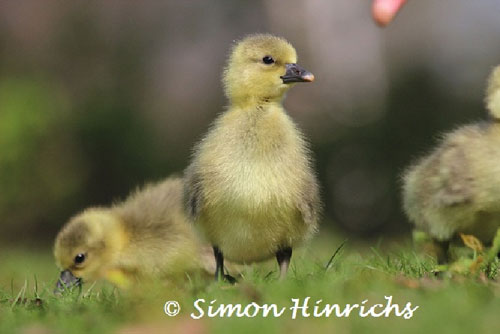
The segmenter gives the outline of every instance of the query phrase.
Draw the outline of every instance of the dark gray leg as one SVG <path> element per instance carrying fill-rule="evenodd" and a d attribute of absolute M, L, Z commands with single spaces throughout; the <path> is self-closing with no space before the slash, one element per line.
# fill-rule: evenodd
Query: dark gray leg
<path fill-rule="evenodd" d="M 220 251 L 218 247 L 214 246 L 213 247 L 214 255 L 216 263 L 215 277 L 215 281 L 219 281 L 220 278 L 223 277 L 223 274 L 224 260 L 222 252 Z"/>
<path fill-rule="evenodd" d="M 276 254 L 277 261 L 279 265 L 280 273 L 280 280 L 282 280 L 286 277 L 292 254 L 292 248 L 290 247 L 284 247 L 286 248 L 281 248 Z"/>
<path fill-rule="evenodd" d="M 216 260 L 215 281 L 219 281 L 221 279 L 232 284 L 236 283 L 236 279 L 233 277 L 229 275 L 224 274 L 224 259 L 223 254 L 218 247 L 214 246 L 213 247 L 215 260 Z"/>
<path fill-rule="evenodd" d="M 434 240 L 437 250 L 437 258 L 438 264 L 444 264 L 449 262 L 449 251 L 450 241 L 448 240 L 443 241 L 435 240 Z"/>

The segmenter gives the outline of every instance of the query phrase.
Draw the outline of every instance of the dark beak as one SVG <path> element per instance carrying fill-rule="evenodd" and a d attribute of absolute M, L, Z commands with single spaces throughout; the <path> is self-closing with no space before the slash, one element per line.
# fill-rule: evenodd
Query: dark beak
<path fill-rule="evenodd" d="M 314 75 L 310 72 L 306 70 L 298 65 L 293 63 L 287 63 L 289 64 L 285 64 L 286 68 L 286 72 L 285 75 L 280 77 L 283 81 L 283 83 L 287 84 L 297 82 L 310 82 L 314 81 Z"/>
<path fill-rule="evenodd" d="M 56 286 L 54 293 L 61 293 L 62 291 L 71 289 L 74 287 L 81 286 L 82 282 L 83 281 L 79 278 L 75 277 L 69 270 L 65 270 L 61 272 L 61 273 L 57 283 Z"/>

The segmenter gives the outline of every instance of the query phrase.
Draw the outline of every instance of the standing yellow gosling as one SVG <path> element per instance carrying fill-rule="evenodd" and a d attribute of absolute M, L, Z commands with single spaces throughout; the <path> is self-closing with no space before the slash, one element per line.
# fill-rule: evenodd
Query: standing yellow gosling
<path fill-rule="evenodd" d="M 179 178 L 170 178 L 157 184 L 149 185 L 131 195 L 123 202 L 108 208 L 94 208 L 88 209 L 72 218 L 60 231 L 55 241 L 54 253 L 58 267 L 62 270 L 57 289 L 63 288 L 63 284 L 69 286 L 84 281 L 104 278 L 122 288 L 126 288 L 141 277 L 162 278 L 175 281 L 191 272 L 197 271 L 201 266 L 200 260 L 201 252 L 197 238 L 185 215 L 182 201 L 183 191 L 183 181 Z"/>
<path fill-rule="evenodd" d="M 218 117 L 207 134 L 195 148 L 192 161 L 185 173 L 186 205 L 191 216 L 213 246 L 216 260 L 216 280 L 223 274 L 223 258 L 240 263 L 248 263 L 265 260 L 276 256 L 280 269 L 280 277 L 285 278 L 293 248 L 311 236 L 317 230 L 320 203 L 317 180 L 313 171 L 309 148 L 303 136 L 282 106 L 282 101 L 289 88 L 296 82 L 310 82 L 314 80 L 314 76 L 296 64 L 297 58 L 295 49 L 284 39 L 270 35 L 251 35 L 238 42 L 233 49 L 223 76 L 225 91 L 230 103 L 228 109 Z"/>
<path fill-rule="evenodd" d="M 446 260 L 448 243 L 457 233 L 472 234 L 485 243 L 491 242 L 500 224 L 500 66 L 495 68 L 490 76 L 486 97 L 486 104 L 492 121 L 464 126 L 445 135 L 440 144 L 428 155 L 409 168 L 404 175 L 403 196 L 405 212 L 418 229 L 426 232 L 444 247 L 444 253 L 439 258 L 440 262 Z"/>

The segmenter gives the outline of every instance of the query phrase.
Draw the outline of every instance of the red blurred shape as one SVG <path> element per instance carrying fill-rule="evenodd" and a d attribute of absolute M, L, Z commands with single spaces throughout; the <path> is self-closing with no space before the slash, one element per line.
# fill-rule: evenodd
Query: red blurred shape
<path fill-rule="evenodd" d="M 390 23 L 401 8 L 406 2 L 406 0 L 374 0 L 372 6 L 372 14 L 375 21 L 378 25 L 384 27 Z"/>

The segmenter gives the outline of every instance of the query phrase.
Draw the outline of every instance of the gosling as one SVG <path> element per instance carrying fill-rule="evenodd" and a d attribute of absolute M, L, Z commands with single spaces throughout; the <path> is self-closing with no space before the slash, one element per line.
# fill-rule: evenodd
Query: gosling
<path fill-rule="evenodd" d="M 440 247 L 438 261 L 442 263 L 448 260 L 449 241 L 461 233 L 474 235 L 484 243 L 490 243 L 500 225 L 500 66 L 497 66 L 490 76 L 486 96 L 486 104 L 491 120 L 487 122 L 466 125 L 446 134 L 438 146 L 429 155 L 424 157 L 406 171 L 403 177 L 403 194 L 404 210 L 417 229 L 428 233 Z"/>
<path fill-rule="evenodd" d="M 131 195 L 123 202 L 108 208 L 94 208 L 88 209 L 72 218 L 61 230 L 55 239 L 54 255 L 58 266 L 62 271 L 55 291 L 79 284 L 83 281 L 91 281 L 103 278 L 121 288 L 127 288 L 132 284 L 142 278 L 162 278 L 175 282 L 179 281 L 186 273 L 195 272 L 201 267 L 200 260 L 201 252 L 197 238 L 185 215 L 183 205 L 183 181 L 179 178 L 169 178 L 159 183 L 149 185 Z"/>
<path fill-rule="evenodd" d="M 216 263 L 215 279 L 232 277 L 223 273 L 224 258 L 237 263 L 249 263 L 266 260 L 276 255 L 282 280 L 286 276 L 293 248 L 309 238 L 317 230 L 320 202 L 316 177 L 313 171 L 310 150 L 302 134 L 283 108 L 282 101 L 289 88 L 299 82 L 313 82 L 314 75 L 296 64 L 297 58 L 295 48 L 284 39 L 266 34 L 250 35 L 234 45 L 223 75 L 225 92 L 230 104 L 227 110 L 218 117 L 207 134 L 195 147 L 192 161 L 185 173 L 186 208 L 191 218 L 213 246 Z"/>

